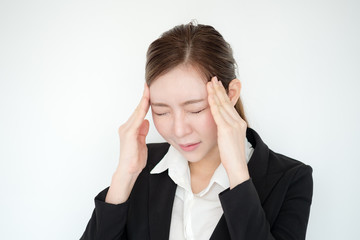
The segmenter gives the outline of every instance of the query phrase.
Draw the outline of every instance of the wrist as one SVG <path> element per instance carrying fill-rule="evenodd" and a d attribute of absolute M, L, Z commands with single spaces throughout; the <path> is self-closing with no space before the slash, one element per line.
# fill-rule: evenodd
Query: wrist
<path fill-rule="evenodd" d="M 130 194 L 138 176 L 138 174 L 130 174 L 126 172 L 116 170 L 112 177 L 112 178 L 110 187 L 106 197 L 105 202 L 114 204 L 118 204 L 126 202 Z"/>
<path fill-rule="evenodd" d="M 123 171 L 119 169 L 117 169 L 114 173 L 112 177 L 112 182 L 114 182 L 121 183 L 122 187 L 123 185 L 125 189 L 126 187 L 127 186 L 133 186 L 139 174 L 137 172 L 136 174 L 130 173 L 126 171 Z"/>
<path fill-rule="evenodd" d="M 242 167 L 243 168 L 232 169 L 232 170 L 227 172 L 229 180 L 230 188 L 231 189 L 240 184 L 250 179 L 250 176 L 246 165 L 246 168 Z"/>

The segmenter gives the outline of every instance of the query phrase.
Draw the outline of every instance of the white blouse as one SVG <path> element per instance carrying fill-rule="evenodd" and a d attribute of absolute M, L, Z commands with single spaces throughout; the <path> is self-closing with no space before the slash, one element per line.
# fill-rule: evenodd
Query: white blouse
<path fill-rule="evenodd" d="M 223 213 L 220 201 L 218 195 L 230 186 L 228 177 L 225 169 L 221 163 L 214 173 L 207 187 L 198 194 L 193 194 L 191 187 L 190 172 L 187 160 L 181 154 L 178 150 L 171 146 L 160 162 L 152 169 L 151 174 L 157 174 L 168 170 L 169 177 L 177 184 L 172 213 L 169 240 L 208 240 L 215 228 Z M 246 138 L 246 145 L 245 149 L 247 162 L 248 162 L 254 150 Z"/>

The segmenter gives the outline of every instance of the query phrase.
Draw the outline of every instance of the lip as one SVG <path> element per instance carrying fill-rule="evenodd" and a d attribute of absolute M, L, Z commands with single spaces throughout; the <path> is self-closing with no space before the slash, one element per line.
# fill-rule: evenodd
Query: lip
<path fill-rule="evenodd" d="M 181 150 L 188 151 L 192 151 L 194 150 L 199 146 L 200 142 L 196 143 L 184 144 L 185 145 L 179 144 L 179 146 L 183 149 Z"/>

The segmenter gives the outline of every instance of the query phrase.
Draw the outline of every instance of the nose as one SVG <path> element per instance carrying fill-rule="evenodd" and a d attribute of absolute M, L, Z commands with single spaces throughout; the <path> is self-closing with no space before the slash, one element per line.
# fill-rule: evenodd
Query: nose
<path fill-rule="evenodd" d="M 178 115 L 174 117 L 173 128 L 174 133 L 177 138 L 181 138 L 191 133 L 192 130 L 190 125 L 187 121 L 186 117 L 182 114 L 178 114 Z"/>

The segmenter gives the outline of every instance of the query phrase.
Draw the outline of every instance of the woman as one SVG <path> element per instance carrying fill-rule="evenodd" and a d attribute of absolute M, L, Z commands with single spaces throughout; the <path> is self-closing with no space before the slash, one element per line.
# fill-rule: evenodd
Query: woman
<path fill-rule="evenodd" d="M 249 128 L 240 98 L 241 82 L 236 78 L 235 71 L 236 64 L 230 46 L 212 26 L 190 24 L 177 26 L 166 32 L 149 46 L 146 67 L 146 83 L 141 101 L 132 115 L 119 129 L 120 143 L 120 153 L 119 164 L 112 178 L 110 187 L 102 191 L 95 199 L 95 210 L 81 239 L 222 239 L 248 239 L 252 240 L 277 239 L 305 239 L 306 230 L 312 197 L 312 170 L 310 166 L 270 150 L 253 129 Z M 150 106 L 155 126 L 158 131 L 167 142 L 146 144 L 145 139 L 149 129 L 149 122 L 145 118 Z"/>

